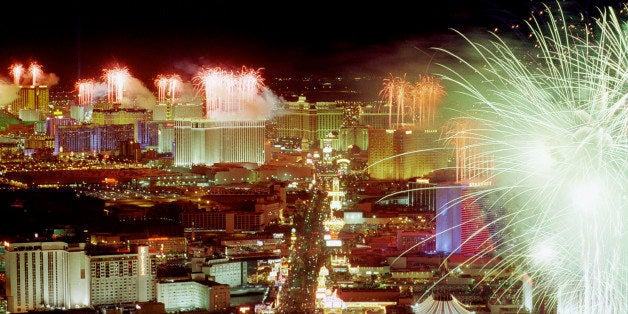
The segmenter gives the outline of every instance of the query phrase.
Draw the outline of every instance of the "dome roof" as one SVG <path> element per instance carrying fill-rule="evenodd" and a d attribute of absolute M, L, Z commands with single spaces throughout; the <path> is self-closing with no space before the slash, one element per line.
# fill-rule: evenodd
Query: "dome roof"
<path fill-rule="evenodd" d="M 467 310 L 456 298 L 451 295 L 437 296 L 435 299 L 431 294 L 428 298 L 419 304 L 413 307 L 414 313 L 421 314 L 431 314 L 435 313 L 442 314 L 469 314 L 473 312 Z"/>

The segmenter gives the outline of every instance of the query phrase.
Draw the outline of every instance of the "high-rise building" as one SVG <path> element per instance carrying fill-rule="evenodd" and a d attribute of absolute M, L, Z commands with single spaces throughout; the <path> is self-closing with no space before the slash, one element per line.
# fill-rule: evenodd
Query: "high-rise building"
<path fill-rule="evenodd" d="M 175 141 L 174 140 L 174 123 L 169 124 L 160 124 L 158 127 L 158 147 L 157 149 L 158 153 L 172 153 Z"/>
<path fill-rule="evenodd" d="M 368 139 L 369 141 L 368 132 L 369 128 L 366 126 L 351 126 L 349 127 L 344 127 L 340 128 L 338 136 L 339 140 L 339 150 L 346 151 L 357 146 L 362 152 L 368 149 Z"/>
<path fill-rule="evenodd" d="M 232 260 L 226 259 L 209 260 L 202 268 L 202 272 L 211 278 L 216 282 L 229 285 L 231 287 L 238 287 L 247 283 L 247 261 Z"/>
<path fill-rule="evenodd" d="M 462 219 L 461 232 L 462 242 L 461 244 L 460 253 L 467 255 L 475 255 L 495 252 L 493 241 L 489 227 L 491 223 L 483 212 L 484 207 L 480 199 L 472 195 L 474 189 L 464 189 L 462 194 L 461 213 L 461 221 Z"/>
<path fill-rule="evenodd" d="M 439 142 L 436 130 L 422 130 L 405 127 L 397 129 L 385 129 L 369 128 L 368 134 L 369 138 L 368 143 L 369 143 L 368 172 L 371 178 L 375 179 L 394 180 L 405 180 L 415 177 L 424 176 L 437 169 L 442 169 L 446 167 L 447 161 L 445 150 Z"/>
<path fill-rule="evenodd" d="M 120 108 L 116 107 L 112 109 L 94 109 L 92 113 L 92 122 L 97 125 L 124 125 L 131 124 L 134 128 L 133 139 L 139 142 L 139 129 L 138 125 L 139 123 L 153 120 L 152 115 L 152 111 L 140 108 Z"/>
<path fill-rule="evenodd" d="M 436 210 L 436 185 L 431 183 L 427 180 L 429 179 L 413 178 L 408 181 L 408 205 L 420 211 L 435 212 Z"/>
<path fill-rule="evenodd" d="M 494 252 L 493 238 L 489 226 L 492 222 L 490 218 L 485 214 L 483 205 L 480 200 L 473 196 L 475 189 L 462 185 L 439 185 L 436 189 L 436 250 L 441 252 L 454 253 L 461 253 L 467 255 L 474 255 Z"/>
<path fill-rule="evenodd" d="M 44 117 L 49 116 L 51 111 L 50 104 L 49 87 L 46 85 L 27 85 L 23 86 L 21 85 L 18 93 L 19 97 L 8 106 L 8 111 L 13 114 L 19 115 L 21 110 L 36 110 Z"/>
<path fill-rule="evenodd" d="M 92 305 L 104 305 L 135 302 L 147 302 L 155 299 L 156 295 L 155 287 L 156 273 L 156 253 L 149 253 L 149 246 L 137 246 L 137 253 L 131 254 L 99 255 L 91 256 L 90 261 L 90 265 L 91 287 L 90 288 Z"/>
<path fill-rule="evenodd" d="M 67 152 L 90 152 L 92 149 L 92 140 L 93 126 L 78 125 L 76 126 L 61 126 L 55 133 L 55 146 L 54 154 L 61 154 Z"/>
<path fill-rule="evenodd" d="M 92 122 L 98 125 L 121 124 L 135 124 L 139 121 L 148 121 L 152 120 L 152 112 L 145 109 L 127 108 L 115 108 L 113 109 L 94 109 L 92 115 Z"/>
<path fill-rule="evenodd" d="M 160 120 L 161 121 L 153 120 L 155 121 L 138 122 L 138 141 L 143 149 L 150 148 L 155 148 L 160 153 L 171 153 L 174 142 L 174 121 Z"/>
<path fill-rule="evenodd" d="M 46 134 L 52 137 L 55 137 L 58 127 L 62 126 L 77 125 L 78 125 L 78 121 L 77 120 L 73 118 L 55 117 L 49 117 L 45 119 L 46 127 Z"/>
<path fill-rule="evenodd" d="M 27 312 L 32 310 L 58 308 L 67 308 L 84 307 L 90 305 L 90 294 L 89 290 L 90 274 L 88 270 L 89 260 L 82 247 L 69 247 L 67 243 L 61 242 L 33 242 L 31 243 L 14 243 L 9 246 L 5 255 L 6 263 L 7 289 L 7 310 L 13 313 Z"/>
<path fill-rule="evenodd" d="M 118 152 L 122 144 L 126 141 L 134 139 L 134 125 L 130 124 L 96 125 L 90 124 L 86 125 L 62 126 L 58 128 L 55 138 L 55 154 L 60 154 L 74 152 Z"/>
<path fill-rule="evenodd" d="M 175 166 L 189 166 L 201 164 L 210 165 L 217 163 L 255 163 L 261 166 L 265 161 L 265 120 L 238 120 L 222 121 L 204 119 L 200 120 L 175 120 L 174 135 L 175 142 L 174 161 Z"/>
<path fill-rule="evenodd" d="M 189 280 L 177 281 L 170 280 L 157 283 L 157 301 L 163 303 L 167 312 L 175 312 L 186 309 L 201 309 L 209 312 L 223 310 L 227 309 L 230 305 L 230 289 L 228 285 L 210 281 L 193 281 Z"/>
<path fill-rule="evenodd" d="M 91 117 L 93 110 L 93 106 L 89 105 L 90 106 L 76 105 L 70 105 L 70 117 L 74 119 L 79 122 L 91 122 Z"/>
<path fill-rule="evenodd" d="M 194 118 L 198 119 L 203 118 L 205 114 L 204 111 L 205 109 L 203 104 L 193 104 L 160 104 L 156 105 L 153 109 L 153 120 L 158 121 L 171 121 L 179 119 Z"/>
<path fill-rule="evenodd" d="M 281 115 L 275 116 L 276 130 L 276 136 L 279 138 L 297 138 L 301 139 L 306 148 L 310 146 L 318 146 L 321 140 L 326 138 L 330 133 L 338 131 L 343 124 L 344 112 L 342 107 L 333 102 L 322 102 L 310 103 L 306 101 L 305 97 L 301 96 L 296 102 L 287 102 L 286 107 Z"/>

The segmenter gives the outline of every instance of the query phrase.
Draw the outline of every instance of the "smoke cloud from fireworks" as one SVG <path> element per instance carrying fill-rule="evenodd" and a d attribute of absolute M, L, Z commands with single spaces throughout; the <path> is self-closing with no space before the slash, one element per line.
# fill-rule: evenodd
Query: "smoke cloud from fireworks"
<path fill-rule="evenodd" d="M 207 118 L 219 120 L 253 120 L 268 119 L 278 111 L 275 110 L 281 102 L 264 84 L 259 70 L 251 70 L 243 67 L 240 71 L 229 71 L 216 66 L 209 68 L 202 68 L 194 78 L 200 90 L 204 91 L 205 98 L 206 116 Z"/>
<path fill-rule="evenodd" d="M 59 77 L 54 73 L 46 73 L 41 65 L 36 62 L 32 62 L 26 66 L 22 64 L 18 63 L 12 64 L 9 68 L 10 75 L 14 76 L 13 77 L 13 85 L 45 85 L 50 87 L 59 84 Z"/>
<path fill-rule="evenodd" d="M 3 107 L 9 104 L 18 98 L 19 86 L 12 84 L 8 83 L 0 78 L 0 107 Z"/>

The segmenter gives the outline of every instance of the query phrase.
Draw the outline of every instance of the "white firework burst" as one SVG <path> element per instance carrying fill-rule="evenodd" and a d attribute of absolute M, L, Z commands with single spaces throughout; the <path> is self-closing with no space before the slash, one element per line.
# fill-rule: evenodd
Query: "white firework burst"
<path fill-rule="evenodd" d="M 628 26 L 622 19 L 628 10 L 625 3 L 620 11 L 607 6 L 598 10 L 599 16 L 590 24 L 583 19 L 566 16 L 560 6 L 553 9 L 547 6 L 544 14 L 527 21 L 534 47 L 524 51 L 496 34 L 489 41 L 475 41 L 461 33 L 479 61 L 479 65 L 445 49 L 438 49 L 456 58 L 467 69 L 462 70 L 442 65 L 445 70 L 444 81 L 453 83 L 476 108 L 465 117 L 475 119 L 481 127 L 471 132 L 478 135 L 472 151 L 494 158 L 492 173 L 493 189 L 498 195 L 487 207 L 507 209 L 501 223 L 507 236 L 496 248 L 503 264 L 515 267 L 514 276 L 525 276 L 534 279 L 534 294 L 540 302 L 525 307 L 540 307 L 561 313 L 628 313 Z M 479 80 L 469 78 L 466 70 L 470 70 Z"/>

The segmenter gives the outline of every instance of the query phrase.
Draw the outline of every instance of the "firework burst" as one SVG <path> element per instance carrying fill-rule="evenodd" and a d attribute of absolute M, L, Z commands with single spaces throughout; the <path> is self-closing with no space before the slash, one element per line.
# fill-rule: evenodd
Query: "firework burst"
<path fill-rule="evenodd" d="M 171 104 L 176 103 L 176 99 L 177 93 L 181 87 L 182 81 L 179 75 L 174 74 L 169 76 L 163 75 L 159 75 L 155 80 L 155 84 L 158 88 L 158 102 L 165 104 L 169 100 Z"/>
<path fill-rule="evenodd" d="M 16 85 L 20 85 L 22 75 L 24 72 L 24 68 L 22 64 L 12 64 L 9 69 L 11 73 L 13 76 L 14 84 Z"/>
<path fill-rule="evenodd" d="M 88 106 L 93 104 L 94 98 L 94 89 L 96 84 L 93 80 L 89 79 L 84 79 L 86 80 L 81 80 L 76 83 L 76 87 L 78 91 L 78 97 L 79 105 L 84 106 Z"/>
<path fill-rule="evenodd" d="M 32 78 L 32 85 L 35 86 L 37 85 L 37 79 L 39 75 L 43 73 L 42 66 L 35 62 L 32 62 L 29 66 L 29 70 L 31 74 Z"/>
<path fill-rule="evenodd" d="M 534 47 L 524 53 L 496 34 L 490 41 L 477 42 L 461 34 L 481 62 L 479 66 L 454 53 L 440 49 L 454 57 L 479 77 L 479 81 L 471 80 L 466 71 L 443 66 L 447 73 L 443 79 L 456 85 L 477 109 L 468 115 L 480 126 L 458 134 L 474 134 L 473 141 L 465 152 L 479 155 L 480 161 L 491 155 L 493 187 L 477 193 L 475 197 L 484 199 L 486 212 L 500 207 L 506 211 L 501 219 L 507 238 L 496 249 L 503 264 L 514 268 L 513 276 L 529 278 L 534 284 L 532 301 L 523 301 L 523 307 L 538 313 L 539 308 L 560 313 L 628 313 L 628 193 L 628 23 L 620 21 L 627 8 L 617 11 L 609 7 L 599 10 L 599 17 L 591 24 L 566 16 L 559 6 L 551 9 L 548 5 L 542 14 L 527 21 Z"/>
<path fill-rule="evenodd" d="M 396 77 L 392 76 L 383 80 L 383 87 L 380 94 L 388 107 L 388 125 L 391 129 L 394 126 L 401 126 L 405 124 L 410 124 L 428 129 L 434 125 L 435 119 L 436 106 L 440 101 L 445 92 L 443 87 L 440 83 L 440 79 L 430 75 L 424 75 L 420 76 L 418 81 L 414 83 L 408 82 L 405 77 Z"/>
<path fill-rule="evenodd" d="M 229 71 L 219 68 L 205 68 L 200 71 L 194 79 L 197 83 L 200 89 L 204 90 L 206 105 L 206 117 L 224 115 L 235 115 L 242 114 L 255 100 L 264 86 L 259 70 L 251 70 L 244 67 L 238 72 Z"/>
<path fill-rule="evenodd" d="M 110 103 L 116 102 L 121 103 L 124 97 L 125 85 L 131 77 L 130 73 L 126 67 L 117 67 L 112 69 L 104 69 L 104 78 L 107 83 L 107 98 Z"/>

